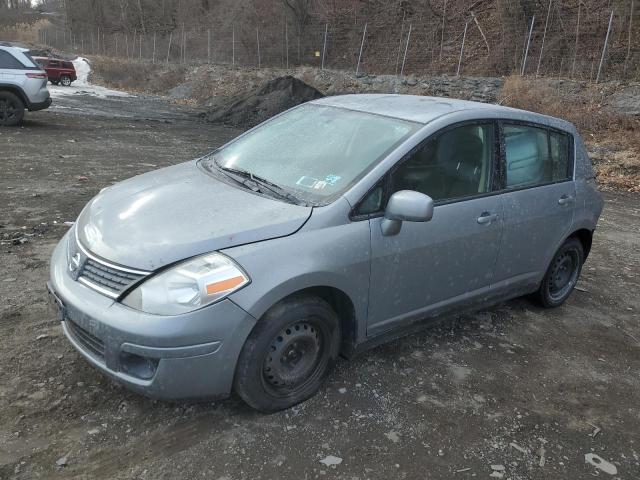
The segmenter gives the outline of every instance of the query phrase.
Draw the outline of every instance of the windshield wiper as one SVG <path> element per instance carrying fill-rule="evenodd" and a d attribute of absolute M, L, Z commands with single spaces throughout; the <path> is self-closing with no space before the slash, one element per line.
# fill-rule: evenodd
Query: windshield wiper
<path fill-rule="evenodd" d="M 298 198 L 282 187 L 265 178 L 243 169 L 223 166 L 218 163 L 217 160 L 213 160 L 216 167 L 226 173 L 230 173 L 252 181 L 263 194 L 265 189 L 278 197 L 298 205 L 308 206 L 307 203 Z M 234 179 L 239 183 L 247 187 L 248 187 L 245 182 Z"/>

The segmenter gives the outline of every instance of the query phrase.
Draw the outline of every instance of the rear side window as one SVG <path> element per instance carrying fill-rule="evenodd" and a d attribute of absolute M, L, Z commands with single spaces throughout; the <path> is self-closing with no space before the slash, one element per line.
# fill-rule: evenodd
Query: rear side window
<path fill-rule="evenodd" d="M 22 70 L 27 69 L 21 62 L 12 55 L 4 50 L 0 50 L 0 69 L 17 69 Z"/>
<path fill-rule="evenodd" d="M 53 67 L 58 68 L 60 67 L 60 62 L 55 60 L 50 60 L 49 63 L 49 67 Z"/>
<path fill-rule="evenodd" d="M 506 167 L 506 182 L 507 188 L 517 188 L 556 182 L 570 179 L 569 146 L 569 135 L 550 131 L 542 128 L 518 125 L 504 125 L 504 136 Z"/>

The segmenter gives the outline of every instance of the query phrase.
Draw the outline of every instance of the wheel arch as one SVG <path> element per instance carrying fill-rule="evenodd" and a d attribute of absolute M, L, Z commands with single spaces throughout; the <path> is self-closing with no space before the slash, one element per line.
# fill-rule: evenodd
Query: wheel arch
<path fill-rule="evenodd" d="M 581 228 L 576 230 L 567 237 L 569 238 L 573 237 L 578 239 L 581 243 L 583 247 L 584 253 L 584 260 L 586 260 L 588 256 L 591 249 L 593 237 L 593 231 L 586 228 Z"/>
<path fill-rule="evenodd" d="M 20 87 L 10 84 L 6 84 L 0 83 L 0 91 L 7 91 L 16 95 L 23 103 L 26 110 L 30 104 L 27 97 L 24 92 Z"/>
<path fill-rule="evenodd" d="M 317 285 L 302 288 L 292 292 L 274 302 L 270 308 L 293 297 L 303 295 L 309 295 L 319 297 L 328 303 L 336 313 L 340 322 L 341 332 L 341 344 L 340 353 L 344 356 L 350 356 L 357 340 L 358 326 L 357 317 L 354 303 L 348 294 L 337 287 L 325 285 Z"/>

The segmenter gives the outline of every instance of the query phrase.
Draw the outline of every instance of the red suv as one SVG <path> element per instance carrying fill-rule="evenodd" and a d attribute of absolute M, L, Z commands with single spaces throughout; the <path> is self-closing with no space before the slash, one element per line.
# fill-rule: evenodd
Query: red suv
<path fill-rule="evenodd" d="M 34 57 L 38 64 L 40 64 L 46 72 L 49 80 L 52 84 L 56 85 L 60 84 L 64 86 L 70 86 L 72 82 L 77 79 L 75 68 L 72 62 L 60 59 L 41 57 Z"/>

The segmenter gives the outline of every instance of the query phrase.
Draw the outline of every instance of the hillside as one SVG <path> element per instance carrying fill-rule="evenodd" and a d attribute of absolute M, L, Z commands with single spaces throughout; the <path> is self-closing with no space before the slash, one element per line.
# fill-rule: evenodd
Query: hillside
<path fill-rule="evenodd" d="M 462 73 L 481 75 L 502 75 L 521 71 L 532 19 L 533 26 L 525 73 L 552 76 L 568 76 L 584 80 L 595 80 L 612 10 L 611 32 L 601 79 L 637 79 L 640 75 L 640 3 L 633 0 L 248 0 L 117 0 L 91 1 L 85 0 L 47 1 L 40 3 L 38 16 L 24 14 L 24 23 L 46 18 L 35 38 L 33 32 L 22 27 L 0 31 L 0 37 L 30 35 L 25 40 L 38 40 L 61 49 L 90 53 L 179 62 L 201 61 L 248 66 L 289 66 L 306 65 L 375 73 L 453 74 L 457 73 L 463 37 L 465 46 L 460 67 Z"/>

